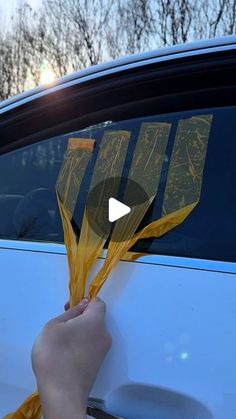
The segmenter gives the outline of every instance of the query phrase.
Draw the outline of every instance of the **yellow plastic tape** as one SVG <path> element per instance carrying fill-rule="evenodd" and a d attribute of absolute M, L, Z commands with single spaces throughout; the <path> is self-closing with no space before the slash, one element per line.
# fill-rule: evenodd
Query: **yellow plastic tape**
<path fill-rule="evenodd" d="M 72 138 L 68 140 L 67 152 L 59 173 L 56 185 L 57 194 L 60 196 L 61 201 L 65 203 L 65 205 L 68 210 L 70 214 L 70 218 L 72 218 L 76 203 L 81 184 L 83 178 L 93 151 L 95 143 L 95 139 L 76 138 Z"/>
<path fill-rule="evenodd" d="M 209 137 L 212 120 L 212 115 L 199 115 L 187 119 L 179 120 L 173 150 L 168 173 L 167 184 L 165 190 L 164 200 L 162 210 L 162 215 L 165 215 L 185 206 L 189 203 L 198 201 L 200 197 L 203 173 L 204 168 Z"/>
<path fill-rule="evenodd" d="M 70 279 L 70 305 L 73 306 L 79 302 L 83 297 L 87 277 L 94 263 L 104 247 L 105 243 L 109 236 L 109 231 L 103 232 L 99 235 L 92 229 L 88 221 L 87 208 L 85 208 L 78 245 L 73 244 L 70 251 L 75 256 L 72 259 L 76 261 L 73 265 L 72 269 L 74 274 Z M 104 133 L 94 170 L 90 186 L 89 192 L 95 188 L 100 182 L 104 182 L 109 178 L 119 179 L 122 174 L 126 154 L 131 133 L 128 131 L 111 131 L 107 130 Z M 94 217 L 97 219 L 101 218 L 104 208 L 98 204 L 94 210 Z M 116 182 L 110 184 L 110 195 L 115 197 L 118 191 L 119 184 Z M 71 231 L 70 223 L 65 213 L 64 217 L 67 221 L 66 229 Z M 62 211 L 65 212 L 65 205 L 63 209 L 62 202 L 58 202 Z"/>
<path fill-rule="evenodd" d="M 158 220 L 151 223 L 139 232 L 134 235 L 130 240 L 122 242 L 116 242 L 111 240 L 109 244 L 106 258 L 102 267 L 98 274 L 94 278 L 90 285 L 89 292 L 89 299 L 94 298 L 97 294 L 107 278 L 118 262 L 126 253 L 137 241 L 141 239 L 153 237 L 157 238 L 160 237 L 178 225 L 182 223 L 195 207 L 197 203 L 194 203 L 162 218 Z"/>
<path fill-rule="evenodd" d="M 10 414 L 3 417 L 3 419 L 41 419 L 42 415 L 41 404 L 40 405 L 39 393 L 35 392 L 28 398 L 24 401 L 24 402 L 18 409 L 15 413 Z"/>

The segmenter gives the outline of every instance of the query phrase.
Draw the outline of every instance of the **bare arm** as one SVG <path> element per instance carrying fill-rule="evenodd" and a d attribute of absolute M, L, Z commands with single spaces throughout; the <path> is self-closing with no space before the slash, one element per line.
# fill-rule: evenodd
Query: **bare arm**
<path fill-rule="evenodd" d="M 103 301 L 97 298 L 88 303 L 86 299 L 60 316 L 48 322 L 36 340 L 32 350 L 32 365 L 36 378 L 44 415 L 45 419 L 85 419 L 88 396 L 95 379 L 100 366 L 106 354 L 111 346 L 111 338 L 106 329 L 105 324 L 105 305 Z"/>

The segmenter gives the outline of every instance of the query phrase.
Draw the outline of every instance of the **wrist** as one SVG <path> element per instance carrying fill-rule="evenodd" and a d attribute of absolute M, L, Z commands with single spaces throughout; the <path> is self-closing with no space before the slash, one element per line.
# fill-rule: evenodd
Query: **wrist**
<path fill-rule="evenodd" d="M 39 393 L 42 409 L 44 419 L 55 419 L 55 417 L 58 419 L 86 419 L 87 399 L 82 398 L 78 391 L 75 390 L 72 392 L 67 389 L 61 389 L 56 386 L 46 387 L 42 388 L 38 386 Z"/>

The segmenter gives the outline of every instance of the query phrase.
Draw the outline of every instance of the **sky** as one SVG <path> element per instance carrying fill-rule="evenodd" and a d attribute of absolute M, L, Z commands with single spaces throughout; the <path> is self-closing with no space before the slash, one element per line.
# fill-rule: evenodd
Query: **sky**
<path fill-rule="evenodd" d="M 0 0 L 0 13 L 2 17 L 7 17 L 11 16 L 15 8 L 16 8 L 22 3 L 24 3 L 24 0 Z M 28 0 L 28 3 L 33 7 L 31 8 L 36 8 L 40 5 L 42 0 Z"/>
<path fill-rule="evenodd" d="M 20 6 L 20 4 L 24 3 L 25 0 L 0 0 L 0 25 L 4 27 L 1 29 L 5 29 L 7 24 L 15 9 Z M 32 6 L 30 7 L 35 8 L 39 7 L 42 2 L 42 0 L 28 0 L 28 3 Z"/>
<path fill-rule="evenodd" d="M 0 0 L 0 5 L 1 9 L 7 12 L 8 13 L 12 11 L 20 3 L 24 3 L 24 0 Z M 28 0 L 28 4 L 29 2 L 32 7 L 37 7 L 41 2 L 41 0 Z"/>

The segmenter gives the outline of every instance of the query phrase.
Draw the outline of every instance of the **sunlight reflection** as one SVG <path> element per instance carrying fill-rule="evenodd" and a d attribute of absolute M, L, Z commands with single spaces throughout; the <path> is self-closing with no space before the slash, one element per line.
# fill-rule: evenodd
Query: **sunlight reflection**
<path fill-rule="evenodd" d="M 186 360 L 190 357 L 189 356 L 188 352 L 181 352 L 180 357 L 181 360 Z"/>

